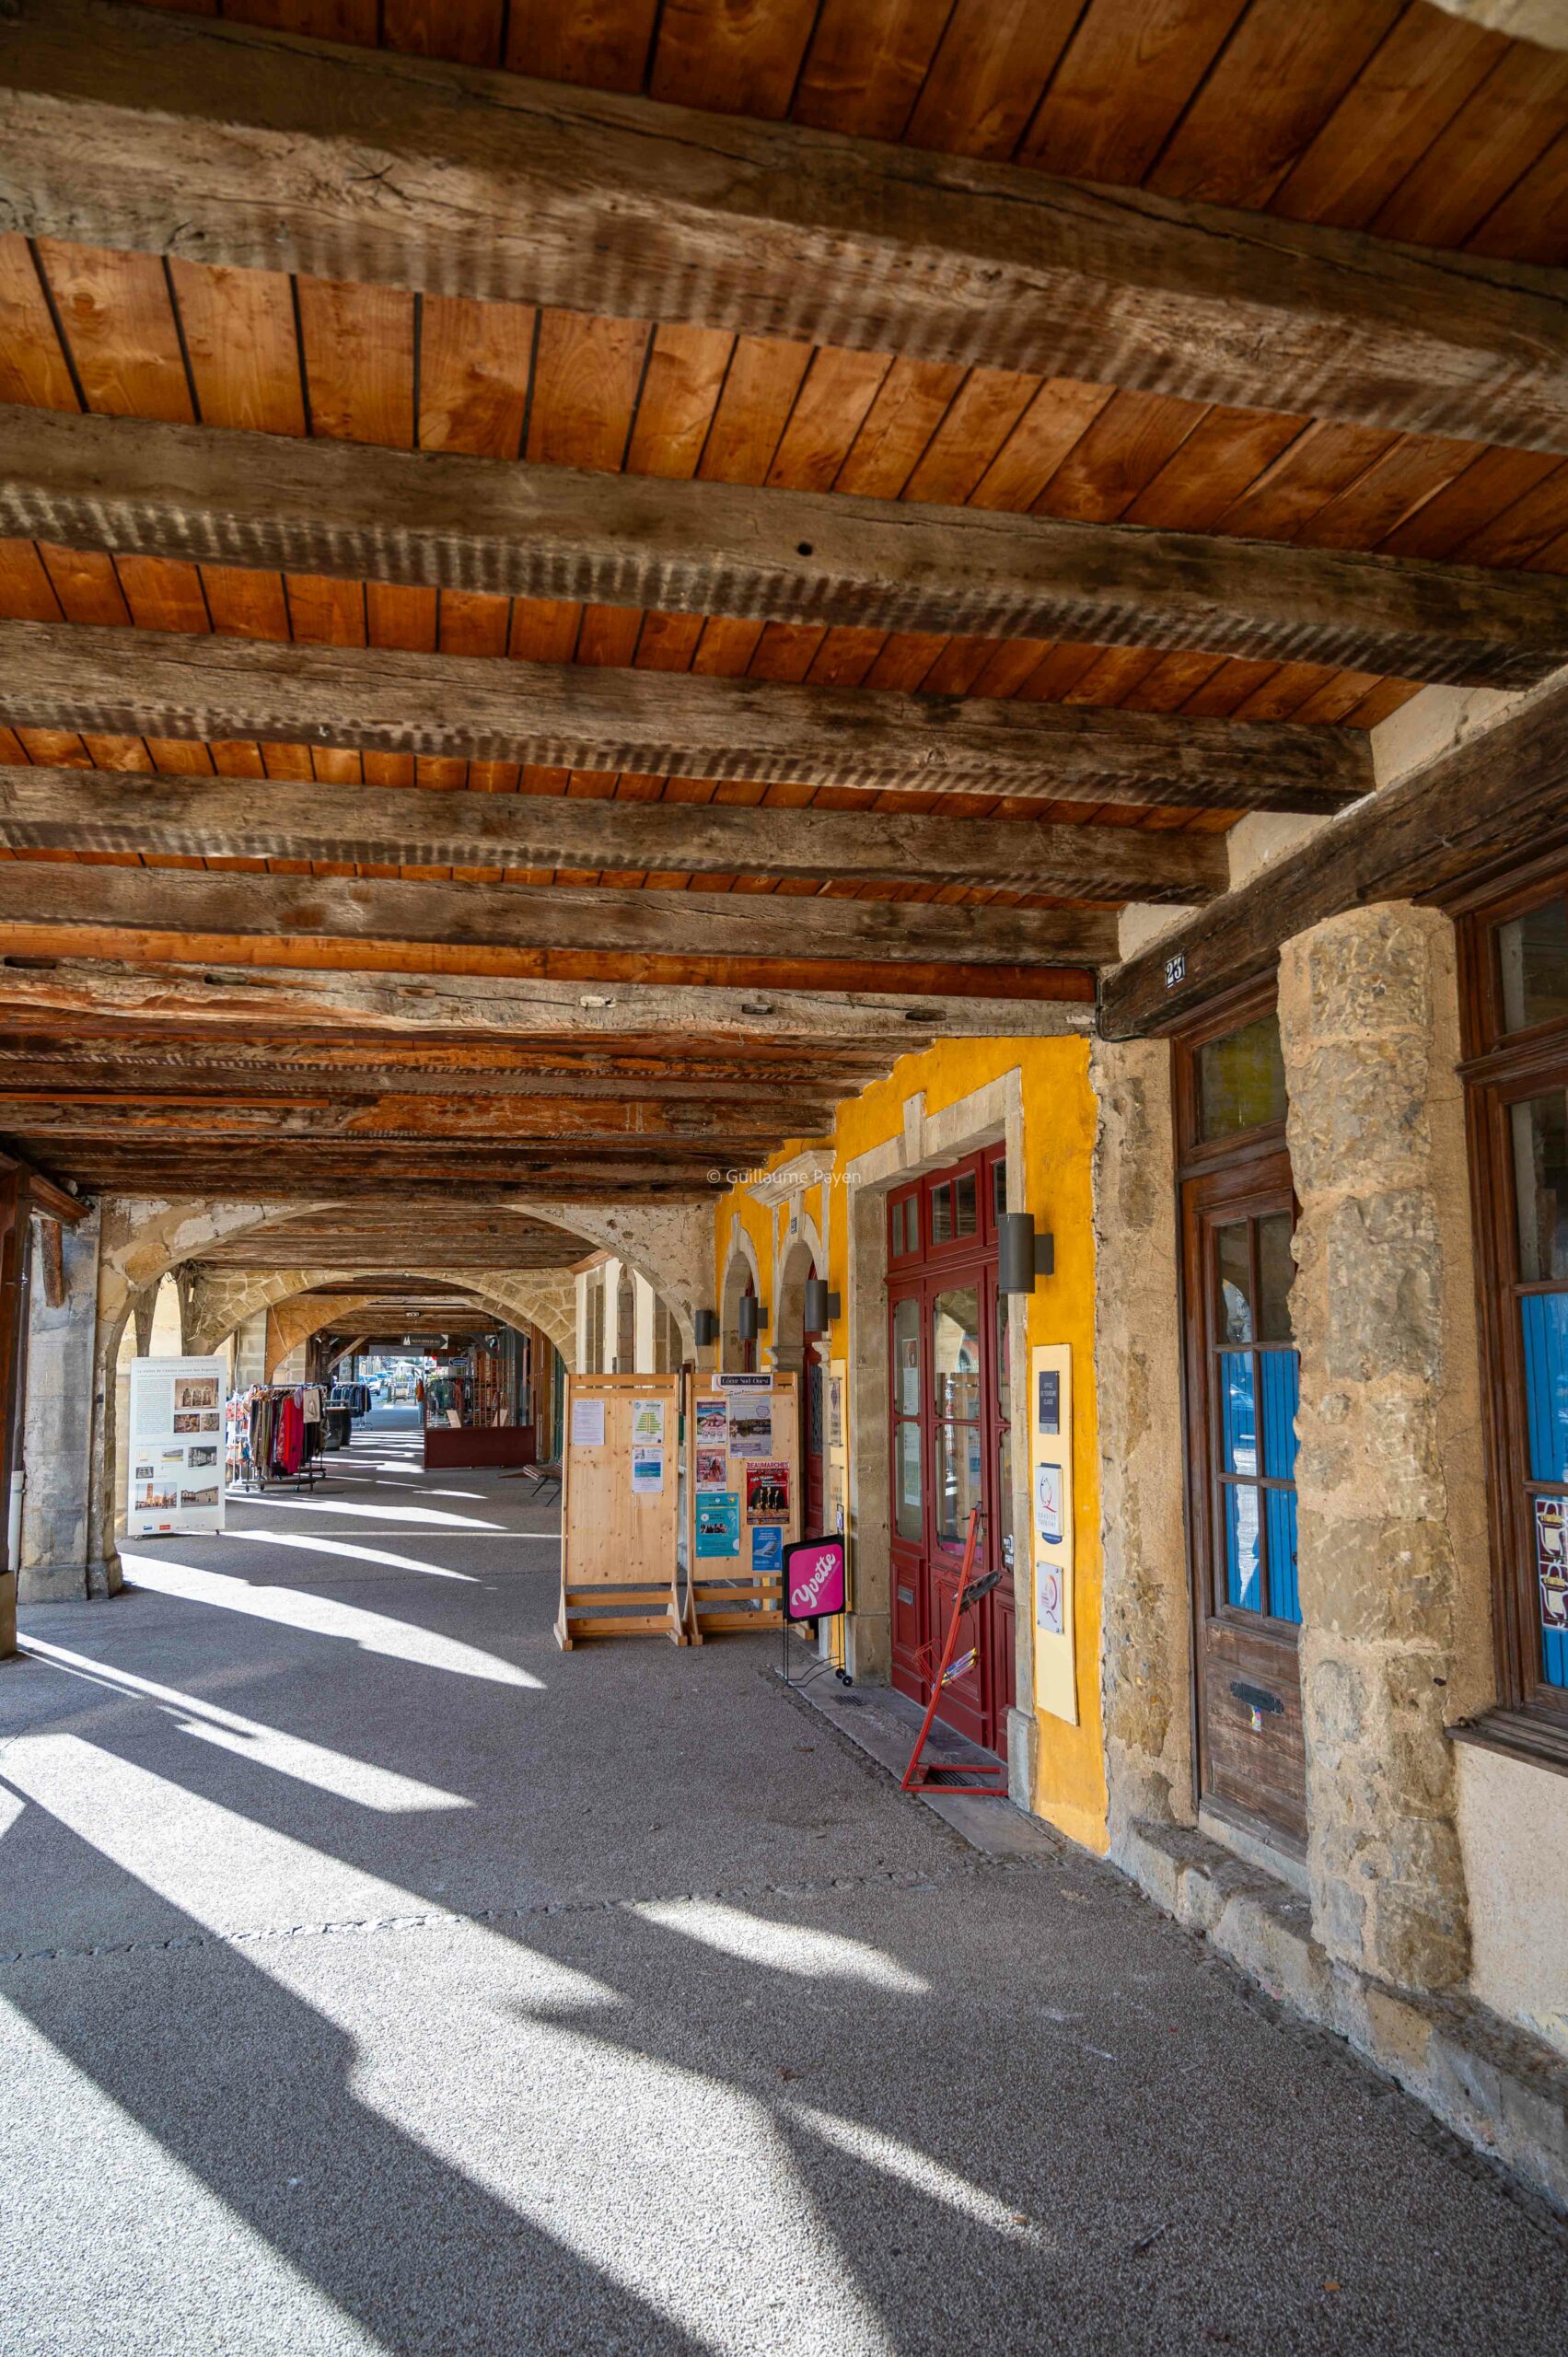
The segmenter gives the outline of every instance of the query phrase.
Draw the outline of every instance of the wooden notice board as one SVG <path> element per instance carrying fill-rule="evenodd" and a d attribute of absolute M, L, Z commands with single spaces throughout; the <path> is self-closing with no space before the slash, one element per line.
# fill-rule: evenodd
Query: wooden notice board
<path fill-rule="evenodd" d="M 703 1371 L 692 1376 L 687 1420 L 688 1631 L 693 1643 L 722 1630 L 753 1632 L 783 1625 L 783 1548 L 801 1535 L 799 1379 L 793 1372 L 734 1377 Z"/>
<path fill-rule="evenodd" d="M 651 1634 L 688 1642 L 678 1586 L 680 1377 L 677 1375 L 571 1375 L 567 1378 L 563 1457 L 562 1581 L 556 1638 L 563 1650 L 587 1638 Z"/>

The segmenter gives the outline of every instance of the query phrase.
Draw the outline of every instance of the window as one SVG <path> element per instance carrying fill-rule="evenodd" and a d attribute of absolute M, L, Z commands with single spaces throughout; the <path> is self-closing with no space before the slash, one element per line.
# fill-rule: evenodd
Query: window
<path fill-rule="evenodd" d="M 1284 1120 L 1285 1085 L 1277 1015 L 1271 1014 L 1203 1043 L 1195 1051 L 1199 1137 L 1212 1143 Z"/>
<path fill-rule="evenodd" d="M 1294 1854 L 1304 1854 L 1307 1823 L 1298 1648 L 1300 1608 L 1295 1481 L 1299 1366 L 1290 1316 L 1295 1202 L 1286 1143 L 1283 1063 L 1272 997 L 1252 990 L 1212 1009 L 1174 1050 L 1182 1254 L 1188 1533 L 1192 1589 L 1200 1801 Z"/>
<path fill-rule="evenodd" d="M 1216 1525 L 1223 1536 L 1224 1601 L 1233 1608 L 1298 1624 L 1300 1614 L 1296 1570 L 1295 1416 L 1299 1401 L 1299 1358 L 1292 1341 L 1288 1309 L 1291 1216 L 1283 1211 L 1217 1225 L 1213 1232 L 1215 1297 L 1214 1307 L 1216 1480 L 1218 1485 Z"/>
<path fill-rule="evenodd" d="M 1503 1714 L 1562 1729 L 1568 1721 L 1568 900 L 1560 886 L 1501 898 L 1461 919 L 1460 944 L 1467 1058 L 1465 1073 L 1481 1295 L 1482 1402 L 1490 1457 L 1499 1678 Z"/>

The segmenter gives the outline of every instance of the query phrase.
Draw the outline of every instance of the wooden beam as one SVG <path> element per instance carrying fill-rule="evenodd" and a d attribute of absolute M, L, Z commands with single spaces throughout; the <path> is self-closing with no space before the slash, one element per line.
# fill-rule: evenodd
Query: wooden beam
<path fill-rule="evenodd" d="M 159 1192 L 284 1202 L 321 1198 L 323 1191 L 346 1202 L 375 1201 L 436 1185 L 494 1191 L 524 1185 L 561 1202 L 599 1202 L 612 1198 L 713 1196 L 727 1184 L 725 1163 L 673 1155 L 666 1145 L 652 1157 L 628 1158 L 627 1149 L 587 1149 L 581 1156 L 564 1157 L 559 1150 L 510 1149 L 494 1162 L 477 1162 L 471 1147 L 427 1144 L 416 1149 L 379 1149 L 351 1159 L 344 1149 L 235 1142 L 229 1145 L 164 1140 L 145 1143 L 78 1141 L 51 1155 L 87 1192 L 130 1194 Z"/>
<path fill-rule="evenodd" d="M 1059 639 L 1302 661 L 1414 679 L 1504 687 L 1533 684 L 1568 657 L 1568 579 L 1214 536 L 697 481 L 674 481 L 128 419 L 0 408 L 0 533 L 94 551 L 517 596 L 887 630 Z"/>
<path fill-rule="evenodd" d="M 447 884 L 12 862 L 0 864 L 0 923 L 109 928 L 231 937 L 284 935 L 506 949 L 566 949 L 819 961 L 893 961 L 938 957 L 959 964 L 1093 963 L 1115 955 L 1115 918 L 1081 911 L 749 894 Z"/>
<path fill-rule="evenodd" d="M 75 0 L 11 0 L 0 35 L 0 217 L 21 234 L 458 296 L 552 305 L 1086 378 L 1172 394 L 1568 450 L 1563 279 L 1544 269 L 1381 243 L 1365 236 L 824 134 L 261 31 L 244 25 Z"/>
<path fill-rule="evenodd" d="M 1414 898 L 1447 888 L 1509 853 L 1518 855 L 1568 828 L 1568 677 L 1485 729 L 1473 734 L 1269 865 L 1241 888 L 1170 931 L 1103 979 L 1099 1018 L 1105 1037 L 1125 1038 L 1167 1028 L 1217 992 L 1271 970 L 1284 942 L 1331 915 L 1375 901 Z"/>
<path fill-rule="evenodd" d="M 1374 780 L 1366 733 L 1330 726 L 1218 720 L 1030 702 L 955 698 L 642 671 L 21 621 L 0 622 L 0 724 L 204 740 L 243 738 L 635 772 L 1206 808 L 1330 812 L 1369 790 Z"/>
<path fill-rule="evenodd" d="M 23 1217 L 30 1210 L 57 1224 L 75 1225 L 87 1215 L 87 1207 L 16 1153 L 0 1152 L 0 1167 L 18 1173 L 21 1211 Z"/>
<path fill-rule="evenodd" d="M 737 1149 L 774 1137 L 819 1138 L 831 1132 L 832 1108 L 819 1097 L 772 1097 L 765 1103 L 677 1107 L 631 1097 L 617 1103 L 505 1097 L 407 1098 L 391 1095 L 366 1103 L 350 1097 L 305 1101 L 212 1092 L 65 1088 L 47 1092 L 0 1086 L 0 1132 L 36 1138 L 173 1135 L 209 1138 L 333 1139 L 416 1143 L 424 1140 L 533 1140 L 596 1144 L 635 1138 L 726 1141 Z"/>
<path fill-rule="evenodd" d="M 780 1074 L 765 1067 L 724 1067 L 717 1074 L 592 1075 L 532 1071 L 524 1064 L 510 1072 L 445 1067 L 425 1071 L 387 1067 L 361 1051 L 342 1064 L 292 1051 L 286 1043 L 260 1042 L 250 1058 L 195 1044 L 148 1051 L 134 1040 L 97 1053 L 75 1041 L 40 1039 L 0 1050 L 0 1097 L 6 1088 L 61 1097 L 74 1091 L 222 1090 L 267 1097 L 293 1097 L 313 1088 L 338 1099 L 388 1097 L 473 1100 L 550 1097 L 576 1102 L 638 1101 L 733 1107 L 737 1101 L 755 1105 L 759 1089 L 807 1096 L 813 1100 L 854 1094 L 865 1074 L 842 1073 L 828 1060 Z"/>
<path fill-rule="evenodd" d="M 763 876 L 828 883 L 900 882 L 966 883 L 1104 900 L 1199 901 L 1225 888 L 1228 867 L 1224 844 L 1211 834 L 972 819 L 542 795 L 269 784 L 260 795 L 253 782 L 0 765 L 0 845 L 349 864 Z"/>
<path fill-rule="evenodd" d="M 831 987 L 828 976 L 816 991 L 774 992 L 755 988 L 457 975 L 440 972 L 416 976 L 234 962 L 234 950 L 202 964 L 149 962 L 144 953 L 111 963 L 103 957 L 20 950 L 13 929 L 0 928 L 0 1019 L 113 1018 L 192 1023 L 219 1038 L 330 1038 L 346 1029 L 377 1031 L 391 1041 L 431 1039 L 615 1044 L 627 1039 L 748 1051 L 788 1042 L 823 1050 L 876 1048 L 892 1061 L 936 1037 L 1051 1036 L 1085 1030 L 1092 1017 L 1092 981 L 1052 969 L 1064 995 L 1036 1000 L 1002 998 L 952 999 Z"/>

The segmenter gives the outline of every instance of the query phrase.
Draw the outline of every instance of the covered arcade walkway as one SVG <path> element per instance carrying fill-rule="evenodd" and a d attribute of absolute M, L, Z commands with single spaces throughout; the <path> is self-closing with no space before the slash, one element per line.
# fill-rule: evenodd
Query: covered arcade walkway
<path fill-rule="evenodd" d="M 517 1481 L 418 1471 L 411 1411 L 377 1411 L 326 1494 L 235 1504 L 226 1538 L 127 1547 L 123 1596 L 27 1611 L 1 1766 L 9 2289 L 5 2343 L 15 2357 L 246 2351 L 832 2352 L 1063 2350 L 1556 2350 L 1568 2293 L 1568 2252 L 1499 2182 L 1332 2042 L 1289 2022 L 1111 1871 L 1064 1847 L 1029 1864 L 985 1861 L 776 1683 L 774 1642 L 555 1650 L 556 1515 L 519 1506 Z"/>

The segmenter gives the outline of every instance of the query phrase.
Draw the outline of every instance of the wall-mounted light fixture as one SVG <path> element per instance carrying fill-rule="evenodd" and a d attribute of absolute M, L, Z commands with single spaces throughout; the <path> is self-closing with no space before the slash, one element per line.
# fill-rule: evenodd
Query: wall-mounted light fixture
<path fill-rule="evenodd" d="M 804 1291 L 803 1329 L 808 1336 L 829 1332 L 831 1323 L 841 1315 L 841 1295 L 835 1291 L 830 1291 L 826 1279 L 812 1277 L 806 1281 Z"/>
<path fill-rule="evenodd" d="M 720 1319 L 717 1312 L 711 1308 L 702 1308 L 695 1311 L 693 1323 L 695 1341 L 699 1347 L 709 1347 L 717 1342 L 720 1331 Z"/>
<path fill-rule="evenodd" d="M 1054 1274 L 1054 1241 L 1052 1233 L 1037 1234 L 1033 1215 L 1026 1212 L 1003 1213 L 998 1220 L 998 1291 L 1004 1295 L 1027 1295 L 1034 1293 L 1037 1277 Z"/>
<path fill-rule="evenodd" d="M 755 1295 L 748 1294 L 741 1297 L 738 1307 L 738 1332 L 742 1341 L 755 1341 L 761 1332 L 766 1329 L 769 1321 L 769 1313 L 765 1306 L 761 1304 Z"/>

